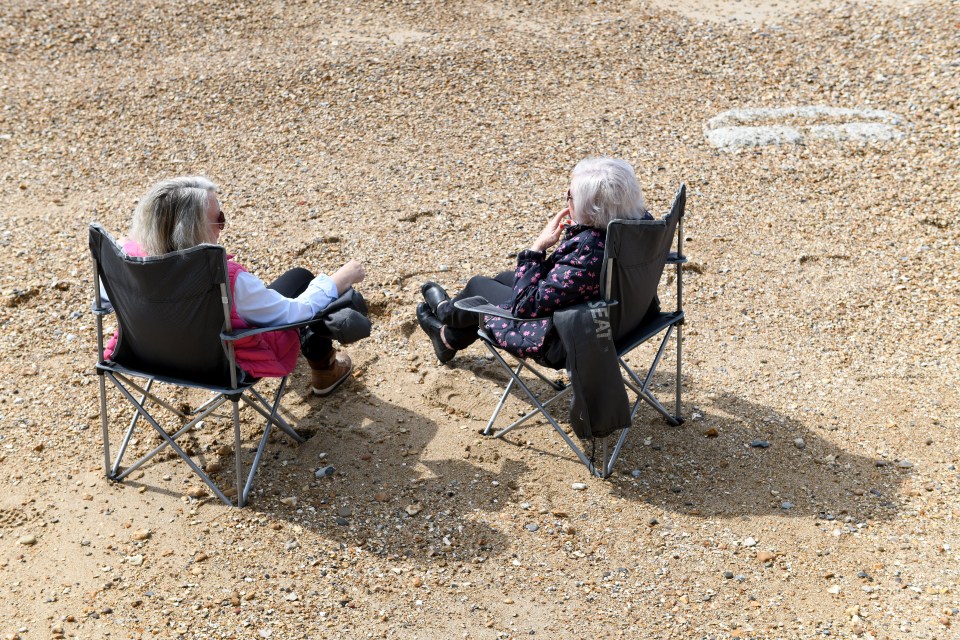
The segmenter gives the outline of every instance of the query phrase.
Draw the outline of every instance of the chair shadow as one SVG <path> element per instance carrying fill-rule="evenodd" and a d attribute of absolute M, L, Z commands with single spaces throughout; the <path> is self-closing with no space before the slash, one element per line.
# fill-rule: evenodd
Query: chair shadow
<path fill-rule="evenodd" d="M 429 418 L 379 397 L 359 379 L 351 380 L 331 398 L 317 398 L 302 391 L 303 383 L 294 386 L 308 412 L 292 423 L 300 431 L 314 434 L 304 443 L 296 446 L 282 434 L 273 435 L 246 507 L 274 519 L 300 526 L 341 545 L 360 546 L 377 555 L 429 559 L 443 566 L 446 561 L 479 562 L 507 547 L 512 535 L 489 523 L 494 517 L 486 517 L 513 499 L 519 480 L 527 471 L 527 465 L 504 456 L 498 460 L 463 459 L 461 446 L 451 455 L 444 451 L 427 458 L 428 448 L 440 426 Z M 316 477 L 315 470 L 332 464 L 337 470 L 329 477 Z M 356 415 L 365 416 L 359 424 Z"/>
<path fill-rule="evenodd" d="M 825 437 L 807 425 L 772 408 L 727 392 L 695 405 L 684 403 L 686 423 L 675 428 L 647 407 L 635 419 L 611 482 L 611 492 L 624 499 L 641 500 L 681 513 L 724 518 L 753 515 L 778 515 L 784 517 L 817 517 L 829 520 L 850 518 L 854 521 L 894 519 L 900 509 L 899 486 L 909 473 L 890 464 L 878 465 L 875 459 L 849 453 L 835 442 L 839 439 Z M 701 397 L 687 380 L 684 384 L 687 397 Z"/>
<path fill-rule="evenodd" d="M 717 395 L 704 402 L 690 400 L 701 396 L 690 377 L 683 376 L 685 424 L 675 428 L 644 402 L 640 408 L 609 481 L 610 491 L 621 498 L 646 502 L 678 512 L 709 517 L 731 517 L 774 514 L 786 517 L 816 517 L 826 519 L 893 519 L 900 509 L 899 487 L 910 471 L 846 451 L 824 432 L 769 407 L 729 393 Z M 525 447 L 555 460 L 577 460 L 546 421 L 535 418 L 502 439 L 516 448 Z M 457 364 L 479 378 L 502 385 L 508 378 L 501 368 L 478 357 Z M 651 387 L 668 408 L 672 406 L 674 375 L 668 366 L 654 376 Z M 566 429 L 566 399 L 556 405 L 553 414 Z M 507 408 L 528 407 L 517 402 L 520 393 L 514 392 Z M 590 445 L 568 432 L 590 457 Z M 501 416 L 496 428 L 503 428 L 509 421 Z M 543 391 L 547 387 L 535 380 L 532 386 Z M 510 448 L 504 447 L 503 457 L 511 457 Z M 610 447 L 614 444 L 617 434 L 610 437 Z M 578 465 L 586 479 L 588 472 Z"/>

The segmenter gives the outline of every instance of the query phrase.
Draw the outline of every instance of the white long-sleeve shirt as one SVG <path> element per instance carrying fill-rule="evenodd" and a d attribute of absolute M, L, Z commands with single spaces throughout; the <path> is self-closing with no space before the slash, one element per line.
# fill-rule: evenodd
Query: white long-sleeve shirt
<path fill-rule="evenodd" d="M 304 292 L 295 298 L 287 298 L 278 292 L 268 288 L 261 280 L 248 272 L 239 271 L 234 287 L 234 302 L 237 312 L 243 320 L 255 326 L 266 326 L 300 322 L 314 317 L 338 297 L 336 285 L 329 276 L 322 274 L 315 277 Z"/>
<path fill-rule="evenodd" d="M 338 297 L 336 285 L 330 277 L 324 274 L 317 275 L 309 284 L 304 292 L 295 298 L 287 298 L 278 292 L 268 288 L 260 279 L 246 271 L 240 271 L 237 276 L 234 288 L 234 304 L 240 317 L 252 326 L 267 326 L 300 322 L 314 317 Z M 100 295 L 103 303 L 109 303 L 109 299 L 101 281 Z"/>

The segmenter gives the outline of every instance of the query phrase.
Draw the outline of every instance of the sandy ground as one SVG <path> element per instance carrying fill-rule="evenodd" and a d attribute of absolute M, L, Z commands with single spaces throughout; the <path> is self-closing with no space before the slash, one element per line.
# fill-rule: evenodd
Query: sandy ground
<path fill-rule="evenodd" d="M 8 0 L 0 5 L 0 257 L 2 264 L 0 431 L 0 633 L 5 638 L 586 638 L 956 638 L 958 624 L 958 480 L 960 263 L 960 3 L 719 2 L 621 3 L 224 1 L 199 3 Z M 221 239 L 247 268 L 268 280 L 294 264 L 330 271 L 351 256 L 365 261 L 370 276 L 362 286 L 376 324 L 371 339 L 350 347 L 357 374 L 335 397 L 309 398 L 303 366 L 293 376 L 284 411 L 311 439 L 297 447 L 273 437 L 249 507 L 239 511 L 188 493 L 198 484 L 185 465 L 167 457 L 121 485 L 103 477 L 86 223 L 95 220 L 122 235 L 137 197 L 162 176 L 203 173 L 219 182 L 229 223 Z M 596 154 L 620 155 L 634 163 L 652 210 L 663 214 L 680 182 L 688 184 L 684 425 L 676 429 L 642 409 L 613 478 L 592 480 L 548 426 L 539 423 L 498 441 L 479 436 L 501 378 L 477 346 L 441 368 L 412 318 L 422 280 L 435 279 L 454 290 L 472 275 L 507 268 L 562 202 L 567 173 L 579 158 Z M 800 105 L 887 109 L 903 117 L 901 139 L 882 143 L 827 141 L 722 153 L 706 143 L 703 123 L 726 109 Z M 231 437 L 227 418 L 215 418 L 189 440 L 206 464 Z M 127 416 L 113 395 L 115 438 Z M 260 424 L 247 415 L 244 436 L 249 447 Z M 318 481 L 313 472 L 328 463 L 338 472 Z M 656 379 L 658 393 L 670 394 L 670 376 Z M 154 442 L 148 433 L 132 445 L 139 451 Z"/>

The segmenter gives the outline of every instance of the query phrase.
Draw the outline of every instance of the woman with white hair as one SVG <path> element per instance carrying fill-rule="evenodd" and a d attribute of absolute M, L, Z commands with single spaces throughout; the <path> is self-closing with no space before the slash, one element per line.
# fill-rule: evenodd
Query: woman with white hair
<path fill-rule="evenodd" d="M 550 219 L 529 249 L 518 253 L 516 270 L 501 273 L 494 278 L 475 275 L 452 301 L 439 284 L 428 282 L 420 287 L 425 301 L 419 304 L 416 312 L 419 325 L 430 338 L 439 361 L 444 364 L 477 339 L 478 314 L 454 308 L 454 301 L 479 295 L 519 318 L 535 318 L 547 316 L 562 308 L 600 299 L 600 280 L 607 225 L 613 219 L 650 219 L 634 170 L 626 160 L 605 157 L 584 159 L 574 167 L 566 197 L 566 207 Z M 547 320 L 513 321 L 486 316 L 485 327 L 497 342 L 509 352 L 521 357 L 537 359 L 545 357 L 558 335 Z M 545 251 L 559 242 L 559 247 L 549 256 Z"/>
<path fill-rule="evenodd" d="M 216 194 L 216 185 L 205 177 L 189 176 L 164 180 L 154 186 L 140 201 L 135 211 L 128 239 L 123 244 L 123 250 L 130 256 L 154 256 L 185 250 L 203 243 L 217 244 L 227 221 Z M 234 329 L 300 322 L 315 317 L 333 301 L 365 277 L 363 265 L 351 259 L 330 276 L 322 274 L 315 277 L 307 269 L 295 268 L 288 271 L 270 285 L 266 285 L 227 255 L 227 267 L 232 298 L 231 321 Z M 308 327 L 299 331 L 295 329 L 269 332 L 246 337 L 234 343 L 237 365 L 253 377 L 283 377 L 295 368 L 298 352 L 302 352 L 311 367 L 311 390 L 314 395 L 327 395 L 336 389 L 348 376 L 352 368 L 350 357 L 334 349 L 330 339 L 316 334 Z M 116 333 L 105 348 L 105 358 L 109 360 L 117 341 Z"/>

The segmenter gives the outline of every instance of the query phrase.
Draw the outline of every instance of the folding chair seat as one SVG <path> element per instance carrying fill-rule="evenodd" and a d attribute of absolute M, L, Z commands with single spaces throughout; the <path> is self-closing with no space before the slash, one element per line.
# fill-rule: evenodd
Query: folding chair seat
<path fill-rule="evenodd" d="M 624 408 L 625 424 L 607 434 L 591 432 L 588 425 L 584 434 L 582 421 L 570 421 L 581 440 L 591 442 L 592 448 L 590 456 L 574 441 L 548 409 L 575 387 L 569 382 L 562 382 L 541 367 L 561 369 L 569 365 L 569 360 L 560 363 L 536 362 L 507 353 L 484 328 L 484 316 L 493 316 L 515 320 L 519 319 L 480 298 L 469 298 L 455 303 L 458 308 L 482 313 L 479 334 L 481 341 L 510 377 L 483 433 L 500 438 L 535 416 L 542 415 L 594 475 L 605 478 L 611 474 L 640 406 L 646 402 L 672 425 L 679 425 L 684 421 L 681 415 L 682 326 L 685 318 L 682 303 L 682 267 L 686 262 L 682 248 L 682 226 L 686 197 L 686 185 L 680 185 L 668 215 L 658 220 L 614 220 L 608 225 L 603 268 L 601 274 L 601 301 L 582 306 L 609 323 L 609 338 L 613 344 L 624 387 L 635 395 L 635 400 Z M 674 411 L 669 411 L 650 389 L 658 366 L 675 331 L 676 349 L 676 379 L 674 385 Z M 494 425 L 511 393 L 518 388 L 534 408 L 496 433 Z M 676 267 L 675 310 L 661 312 L 657 293 L 664 268 L 669 264 Z M 625 360 L 639 345 L 660 339 L 652 362 L 644 374 L 637 373 Z M 520 376 L 525 370 L 548 386 L 547 396 L 540 395 Z M 572 353 L 573 345 L 562 339 L 565 352 Z M 618 429 L 619 433 L 611 451 L 608 442 Z M 502 352 L 517 363 L 515 367 L 508 363 Z M 549 318 L 555 322 L 562 309 Z M 600 461 L 596 460 L 598 443 L 600 447 Z M 676 252 L 671 250 L 676 237 Z"/>
<path fill-rule="evenodd" d="M 230 317 L 231 294 L 224 247 L 204 244 L 187 250 L 156 257 L 132 257 L 126 255 L 111 236 L 96 222 L 89 229 L 89 244 L 94 264 L 94 306 L 97 330 L 99 389 L 105 472 L 109 479 L 121 481 L 169 446 L 225 505 L 245 506 L 272 427 L 276 426 L 297 444 L 305 441 L 278 413 L 287 378 L 281 378 L 272 401 L 267 399 L 255 387 L 260 379 L 252 378 L 236 365 L 234 350 L 236 340 L 263 332 L 302 327 L 317 321 L 233 330 Z M 236 484 L 236 504 L 176 441 L 227 402 L 232 406 Z M 134 412 L 126 428 L 115 459 L 111 461 L 107 400 L 107 380 L 131 403 Z M 241 401 L 265 418 L 265 425 L 248 472 L 244 478 L 239 406 Z M 210 398 L 198 408 L 184 411 L 154 392 L 155 383 L 210 392 Z M 163 441 L 124 469 L 120 466 L 141 419 L 150 425 Z M 115 312 L 120 335 L 110 360 L 104 360 L 103 317 Z M 168 432 L 147 408 L 155 412 L 161 409 L 173 414 L 178 423 Z M 102 299 L 101 282 L 109 301 Z"/>

